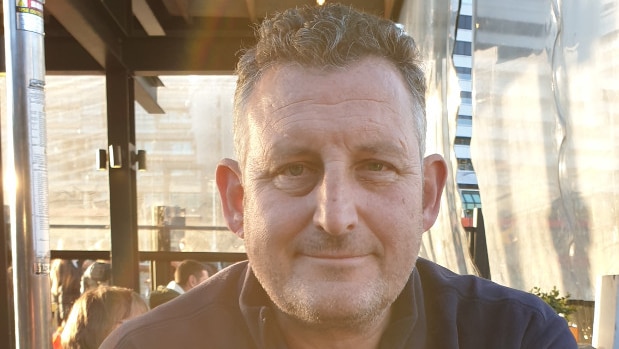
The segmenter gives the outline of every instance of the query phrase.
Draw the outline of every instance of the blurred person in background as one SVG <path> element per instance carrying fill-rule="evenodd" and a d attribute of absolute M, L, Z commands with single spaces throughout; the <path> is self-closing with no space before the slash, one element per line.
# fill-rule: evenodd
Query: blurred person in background
<path fill-rule="evenodd" d="M 109 261 L 101 260 L 95 261 L 85 261 L 83 267 L 84 271 L 81 280 L 80 288 L 81 294 L 91 289 L 94 289 L 100 286 L 105 286 L 109 285 L 111 278 L 111 265 Z"/>
<path fill-rule="evenodd" d="M 154 308 L 173 299 L 195 287 L 209 278 L 208 267 L 204 264 L 197 261 L 188 259 L 181 262 L 177 265 L 174 275 L 174 280 L 170 281 L 165 287 L 159 286 L 153 291 L 151 293 L 149 299 L 149 304 L 151 308 Z"/>
<path fill-rule="evenodd" d="M 60 342 L 60 335 L 65 321 L 74 303 L 80 295 L 80 282 L 82 275 L 82 269 L 78 261 L 72 260 L 56 259 L 52 261 L 50 269 L 50 288 L 52 300 L 52 308 L 54 325 L 56 329 L 53 335 L 54 348 L 57 348 Z"/>
<path fill-rule="evenodd" d="M 167 288 L 174 290 L 180 294 L 183 294 L 209 278 L 209 274 L 206 266 L 198 261 L 188 259 L 190 260 L 185 260 L 177 265 L 174 275 L 174 280 L 167 285 Z"/>
<path fill-rule="evenodd" d="M 99 286 L 84 293 L 76 300 L 66 320 L 61 335 L 61 349 L 97 349 L 107 335 L 124 321 L 138 316 L 147 312 L 149 307 L 139 294 L 128 288 L 109 286 Z"/>

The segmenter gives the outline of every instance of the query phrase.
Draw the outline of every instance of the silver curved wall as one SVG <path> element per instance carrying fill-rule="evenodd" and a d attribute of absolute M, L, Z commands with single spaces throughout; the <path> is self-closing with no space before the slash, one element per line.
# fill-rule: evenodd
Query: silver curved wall
<path fill-rule="evenodd" d="M 619 83 L 619 4 L 616 0 L 562 1 L 520 0 L 473 0 L 473 47 L 472 60 L 473 104 L 471 156 L 477 176 L 484 216 L 491 274 L 493 281 L 527 291 L 536 286 L 547 290 L 555 286 L 575 299 L 594 300 L 596 277 L 607 274 L 619 274 Z M 474 272 L 466 252 L 465 235 L 459 225 L 460 208 L 454 176 L 453 143 L 458 85 L 454 79 L 452 53 L 455 17 L 460 1 L 420 1 L 407 1 L 401 14 L 401 22 L 416 39 L 428 63 L 428 85 L 429 149 L 444 155 L 452 168 L 440 220 L 425 237 L 423 254 L 457 272 Z"/>

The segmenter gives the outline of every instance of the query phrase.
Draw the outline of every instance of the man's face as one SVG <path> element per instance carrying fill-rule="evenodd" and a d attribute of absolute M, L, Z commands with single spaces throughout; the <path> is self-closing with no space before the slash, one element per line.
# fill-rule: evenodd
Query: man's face
<path fill-rule="evenodd" d="M 412 112 L 411 98 L 399 73 L 385 60 L 373 58 L 336 71 L 324 72 L 291 65 L 274 67 L 264 74 L 248 102 L 246 110 L 249 136 L 244 165 L 241 169 L 243 189 L 237 196 L 242 196 L 242 224 L 233 230 L 244 236 L 248 258 L 258 279 L 277 307 L 289 316 L 306 323 L 328 326 L 354 326 L 387 314 L 390 305 L 400 293 L 412 270 L 419 251 L 421 235 L 433 222 L 437 212 L 427 213 L 423 202 L 424 180 Z"/>
<path fill-rule="evenodd" d="M 209 275 L 207 271 L 206 270 L 202 270 L 200 274 L 200 276 L 197 280 L 197 284 L 200 284 L 207 280 L 209 277 Z"/>
<path fill-rule="evenodd" d="M 202 270 L 199 274 L 191 275 L 189 277 L 186 286 L 186 291 L 187 291 L 197 286 L 208 279 L 209 278 L 209 274 L 206 270 Z"/>

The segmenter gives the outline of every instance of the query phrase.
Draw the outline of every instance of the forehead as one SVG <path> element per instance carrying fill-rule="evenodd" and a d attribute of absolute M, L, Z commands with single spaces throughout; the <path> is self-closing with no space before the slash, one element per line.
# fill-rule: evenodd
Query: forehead
<path fill-rule="evenodd" d="M 412 99 L 400 72 L 386 59 L 374 57 L 370 57 L 343 67 L 320 68 L 314 67 L 305 67 L 295 64 L 282 64 L 276 65 L 264 72 L 248 101 L 248 107 L 255 107 L 267 111 L 287 107 L 293 103 L 308 100 L 318 100 L 322 103 L 335 104 L 347 99 L 372 100 L 382 101 L 389 104 L 395 105 L 403 99 L 408 103 L 407 108 L 412 110 Z"/>
<path fill-rule="evenodd" d="M 273 67 L 264 73 L 246 104 L 246 114 L 250 136 L 264 136 L 261 130 L 276 131 L 286 131 L 300 121 L 306 127 L 311 125 L 318 126 L 328 123 L 346 122 L 349 127 L 367 127 L 368 123 L 384 126 L 392 125 L 414 133 L 413 108 L 412 98 L 400 73 L 391 63 L 384 59 L 371 57 L 345 67 L 326 70 L 302 67 L 297 65 L 281 65 Z"/>

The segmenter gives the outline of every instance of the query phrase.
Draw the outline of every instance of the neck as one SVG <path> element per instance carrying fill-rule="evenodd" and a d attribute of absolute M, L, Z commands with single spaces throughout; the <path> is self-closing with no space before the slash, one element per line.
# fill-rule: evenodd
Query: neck
<path fill-rule="evenodd" d="M 315 348 L 334 349 L 345 348 L 368 349 L 374 349 L 378 348 L 380 340 L 389 323 L 391 310 L 387 309 L 379 318 L 375 319 L 370 323 L 360 324 L 356 326 L 332 326 L 328 324 L 310 324 L 296 320 L 281 312 L 277 312 L 277 321 L 280 327 L 288 347 L 292 349 L 304 349 Z"/>

